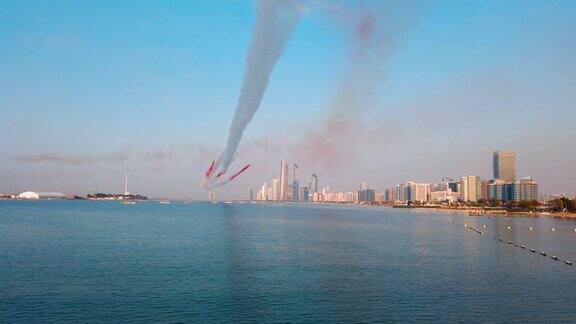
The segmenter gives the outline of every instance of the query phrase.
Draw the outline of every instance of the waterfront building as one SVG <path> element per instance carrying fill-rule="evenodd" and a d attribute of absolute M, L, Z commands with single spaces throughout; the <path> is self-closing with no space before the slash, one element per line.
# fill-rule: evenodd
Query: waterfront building
<path fill-rule="evenodd" d="M 310 194 L 309 187 L 305 186 L 301 186 L 299 196 L 301 201 L 307 202 L 310 200 L 309 197 Z"/>
<path fill-rule="evenodd" d="M 429 201 L 436 203 L 439 202 L 447 202 L 452 203 L 457 202 L 457 201 L 460 197 L 459 193 L 453 192 L 449 187 L 445 190 L 431 191 L 429 195 Z"/>
<path fill-rule="evenodd" d="M 315 192 L 313 195 L 313 201 L 316 202 L 323 202 L 325 201 L 325 197 L 324 193 L 320 192 Z"/>
<path fill-rule="evenodd" d="M 289 196 L 289 182 L 288 163 L 282 159 L 281 163 L 280 174 L 280 200 L 288 200 Z"/>
<path fill-rule="evenodd" d="M 384 196 L 384 200 L 387 202 L 393 202 L 397 200 L 397 197 L 396 193 L 397 193 L 396 187 L 393 187 L 385 189 Z"/>
<path fill-rule="evenodd" d="M 430 189 L 430 184 L 426 183 L 418 183 L 409 181 L 396 186 L 396 201 L 402 202 L 406 202 L 410 201 L 423 203 L 428 201 L 429 197 Z"/>
<path fill-rule="evenodd" d="M 368 203 L 372 203 L 376 201 L 375 189 L 371 189 L 367 188 L 363 190 L 358 190 L 357 195 L 357 201 L 359 202 Z"/>
<path fill-rule="evenodd" d="M 414 183 L 410 184 L 410 201 L 418 202 L 423 203 L 428 201 L 429 191 L 430 193 L 430 184 L 426 183 Z"/>
<path fill-rule="evenodd" d="M 486 180 L 481 180 L 480 183 L 480 194 L 479 199 L 481 199 L 485 201 L 488 200 L 487 185 L 488 184 Z"/>
<path fill-rule="evenodd" d="M 261 200 L 263 201 L 267 201 L 269 199 L 268 194 L 268 187 L 267 182 L 265 182 L 262 187 L 261 190 Z"/>
<path fill-rule="evenodd" d="M 411 200 L 411 192 L 410 188 L 412 184 L 415 184 L 412 182 L 405 182 L 405 183 L 398 185 L 397 186 L 397 201 L 404 202 L 412 201 Z"/>
<path fill-rule="evenodd" d="M 280 179 L 275 178 L 275 179 L 272 180 L 272 185 L 271 200 L 276 201 L 282 200 L 281 199 L 281 194 L 280 196 L 281 190 Z"/>
<path fill-rule="evenodd" d="M 357 197 L 356 193 L 352 192 L 346 192 L 345 197 L 346 202 L 352 202 L 356 201 Z"/>
<path fill-rule="evenodd" d="M 405 193 L 404 188 L 402 184 L 398 185 L 397 184 L 395 188 L 396 192 L 396 200 L 394 201 L 406 201 L 405 198 Z"/>
<path fill-rule="evenodd" d="M 481 196 L 481 190 L 482 192 L 481 184 L 481 180 L 479 176 L 475 176 L 465 176 L 461 178 L 460 194 L 460 198 L 462 201 L 469 202 L 467 201 L 475 202 L 479 200 Z"/>
<path fill-rule="evenodd" d="M 317 193 L 318 191 L 318 176 L 316 174 L 312 174 L 312 184 L 311 182 L 312 187 L 311 188 L 313 193 Z"/>
<path fill-rule="evenodd" d="M 487 192 L 488 200 L 495 200 L 504 201 L 504 187 L 505 183 L 503 180 L 497 179 L 492 179 L 488 181 L 487 188 Z"/>
<path fill-rule="evenodd" d="M 488 198 L 503 201 L 525 201 L 538 200 L 539 196 L 538 183 L 534 181 L 531 177 L 525 177 L 516 182 L 512 183 L 497 179 L 490 180 L 488 184 Z"/>
<path fill-rule="evenodd" d="M 298 181 L 296 180 L 294 180 L 291 186 L 291 200 L 294 201 L 300 201 L 300 185 Z"/>
<path fill-rule="evenodd" d="M 511 151 L 494 151 L 493 154 L 493 167 L 494 179 L 500 179 L 506 182 L 515 182 L 515 152 Z"/>
<path fill-rule="evenodd" d="M 514 201 L 527 201 L 538 200 L 538 184 L 530 176 L 522 178 L 514 184 Z"/>
<path fill-rule="evenodd" d="M 509 201 L 514 200 L 515 184 L 513 183 L 504 183 L 503 188 L 503 201 Z"/>

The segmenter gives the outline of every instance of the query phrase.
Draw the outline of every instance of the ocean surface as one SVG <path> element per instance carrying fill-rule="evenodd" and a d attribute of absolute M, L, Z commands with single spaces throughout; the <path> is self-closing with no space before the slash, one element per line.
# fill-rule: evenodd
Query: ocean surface
<path fill-rule="evenodd" d="M 114 202 L 78 201 L 0 201 L 0 322 L 194 322 L 349 322 L 390 321 L 477 322 L 576 321 L 576 266 L 565 265 L 564 260 L 576 261 L 576 221 L 547 218 L 468 216 L 421 211 L 351 206 L 289 204 L 245 204 L 175 203 L 164 205 L 151 202 L 125 205 Z M 551 260 L 550 255 L 558 256 L 561 261 Z M 464 224 L 486 234 L 481 235 Z"/>

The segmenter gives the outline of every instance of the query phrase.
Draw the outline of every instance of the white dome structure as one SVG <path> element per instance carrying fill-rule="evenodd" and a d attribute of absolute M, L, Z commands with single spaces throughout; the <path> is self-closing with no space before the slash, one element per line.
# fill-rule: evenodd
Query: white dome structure
<path fill-rule="evenodd" d="M 33 200 L 42 199 L 62 199 L 66 198 L 66 195 L 62 193 L 58 192 L 39 192 L 27 191 L 18 195 L 19 200 L 20 199 L 35 199 Z"/>
<path fill-rule="evenodd" d="M 23 199 L 39 199 L 40 197 L 40 195 L 38 193 L 30 191 L 25 191 L 27 192 L 20 193 L 18 196 L 18 198 Z"/>

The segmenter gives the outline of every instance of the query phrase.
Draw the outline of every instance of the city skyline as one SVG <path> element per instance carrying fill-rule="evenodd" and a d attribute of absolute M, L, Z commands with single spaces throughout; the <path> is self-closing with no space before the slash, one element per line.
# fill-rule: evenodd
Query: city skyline
<path fill-rule="evenodd" d="M 349 19 L 332 16 L 322 8 L 312 8 L 297 26 L 273 75 L 261 108 L 244 134 L 236 161 L 253 165 L 233 183 L 215 191 L 222 200 L 245 196 L 245 187 L 258 188 L 264 175 L 276 172 L 281 159 L 298 161 L 303 175 L 317 172 L 322 179 L 330 179 L 334 190 L 352 188 L 364 177 L 374 183 L 400 183 L 408 178 L 430 183 L 443 176 L 476 175 L 489 180 L 493 171 L 485 158 L 495 150 L 514 150 L 519 157 L 517 169 L 539 181 L 542 192 L 576 194 L 576 153 L 568 149 L 576 135 L 574 110 L 576 79 L 574 69 L 576 21 L 576 8 L 571 2 L 511 1 L 507 2 L 448 2 L 423 4 L 404 2 L 395 8 L 381 8 L 373 3 L 344 6 Z M 95 191 L 122 192 L 125 164 L 130 166 L 130 191 L 153 197 L 205 199 L 208 193 L 200 187 L 201 174 L 222 151 L 242 77 L 247 46 L 255 14 L 252 2 L 162 3 L 151 1 L 113 6 L 103 3 L 26 3 L 4 0 L 0 6 L 0 54 L 0 127 L 4 140 L 0 142 L 0 192 L 47 191 L 87 194 Z M 368 12 L 376 16 L 375 22 L 391 22 L 377 31 L 389 41 L 366 45 L 357 33 Z"/>
<path fill-rule="evenodd" d="M 576 0 L 459 0 L 196 0 L 81 1 L 0 0 L 0 261 L 0 323 L 102 322 L 253 323 L 474 322 L 576 322 L 574 263 L 576 259 L 576 149 Z"/>
<path fill-rule="evenodd" d="M 302 186 L 298 180 L 297 172 L 300 168 L 295 161 L 293 164 L 293 179 L 289 196 L 278 195 L 280 184 L 279 178 L 272 179 L 273 186 L 269 188 L 266 181 L 253 197 L 254 191 L 249 187 L 250 196 L 246 200 L 283 202 L 283 201 L 306 202 L 370 203 L 422 203 L 474 203 L 481 202 L 488 203 L 518 201 L 536 201 L 545 202 L 552 197 L 565 196 L 561 193 L 544 193 L 539 190 L 540 185 L 532 176 L 522 176 L 519 180 L 515 178 L 516 162 L 516 154 L 512 151 L 494 151 L 492 162 L 494 174 L 492 178 L 485 178 L 475 175 L 467 175 L 454 179 L 447 177 L 442 177 L 440 182 L 416 182 L 412 180 L 405 180 L 398 184 L 391 186 L 379 183 L 373 183 L 369 185 L 367 180 L 361 180 L 356 192 L 352 187 L 341 191 L 330 189 L 330 178 L 327 185 L 318 188 L 318 176 L 314 173 L 310 174 L 308 182 L 302 180 Z M 284 177 L 288 164 L 284 159 L 280 163 L 280 178 Z"/>

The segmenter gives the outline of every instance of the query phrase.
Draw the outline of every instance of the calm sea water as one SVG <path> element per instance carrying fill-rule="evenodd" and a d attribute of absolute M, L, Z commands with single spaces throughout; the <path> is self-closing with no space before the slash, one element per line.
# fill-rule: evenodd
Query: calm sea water
<path fill-rule="evenodd" d="M 576 321 L 576 267 L 493 239 L 500 237 L 561 258 L 576 261 L 576 222 L 546 218 L 473 217 L 416 211 L 351 207 L 296 205 L 212 204 L 203 203 L 162 205 L 153 203 L 129 205 L 107 202 L 66 201 L 0 201 L 0 322 L 45 322 L 62 321 L 85 322 L 243 322 L 438 321 L 494 322 L 527 321 Z M 484 236 L 463 227 L 438 220 L 467 224 L 487 232 Z"/>

